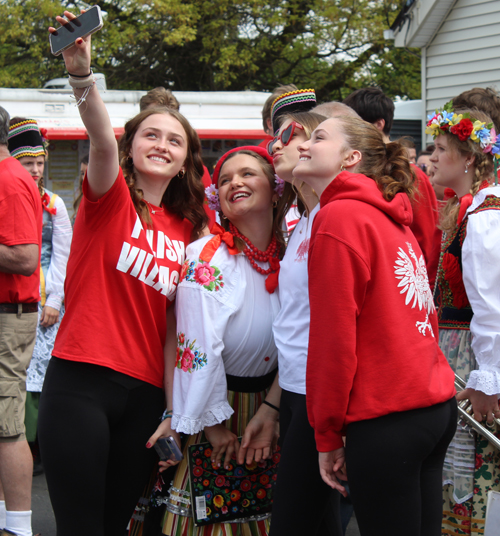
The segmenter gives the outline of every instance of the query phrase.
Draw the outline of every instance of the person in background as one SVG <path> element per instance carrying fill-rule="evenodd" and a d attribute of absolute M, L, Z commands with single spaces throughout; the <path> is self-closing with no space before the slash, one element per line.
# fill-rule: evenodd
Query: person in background
<path fill-rule="evenodd" d="M 178 101 L 171 91 L 161 86 L 148 91 L 145 95 L 144 94 L 141 98 L 139 103 L 140 107 L 140 111 L 143 111 L 150 107 L 163 106 L 179 111 L 180 105 Z"/>
<path fill-rule="evenodd" d="M 466 91 L 457 96 L 452 99 L 452 105 L 455 110 L 468 109 L 477 109 L 487 114 L 491 119 L 495 127 L 496 132 L 500 132 L 500 97 L 498 91 L 493 88 L 483 88 L 477 87 Z"/>
<path fill-rule="evenodd" d="M 44 382 L 39 411 L 39 440 L 50 497 L 56 520 L 58 536 L 123 536 L 137 501 L 157 460 L 156 453 L 146 446 L 148 439 L 157 428 L 166 404 L 171 404 L 171 384 L 175 363 L 176 323 L 173 305 L 187 244 L 205 231 L 207 218 L 203 208 L 201 145 L 197 134 L 184 117 L 176 111 L 163 107 L 145 110 L 127 122 L 118 146 L 108 113 L 99 93 L 91 68 L 91 36 L 79 39 L 62 54 L 81 117 L 90 138 L 89 162 L 67 270 L 66 295 L 66 313 L 62 321 Z M 59 25 L 77 17 L 66 10 L 63 17 L 55 17 Z"/>
<path fill-rule="evenodd" d="M 462 109 L 457 113 L 450 102 L 430 117 L 425 131 L 435 139 L 435 150 L 430 160 L 435 170 L 434 182 L 454 192 L 441 210 L 440 225 L 444 232 L 437 283 L 436 304 L 438 311 L 440 346 L 455 373 L 465 381 L 467 388 L 456 396 L 458 401 L 470 399 L 475 420 L 487 426 L 500 416 L 498 401 L 500 394 L 500 296 L 498 283 L 500 278 L 500 187 L 489 187 L 494 177 L 494 160 L 500 157 L 500 136 L 491 127 L 491 118 L 479 110 Z M 500 452 L 480 435 L 473 436 L 460 424 L 449 448 L 445 462 L 443 479 L 444 491 L 443 534 L 453 533 L 461 535 L 480 534 L 484 531 L 488 491 L 500 492 Z"/>
<path fill-rule="evenodd" d="M 432 185 L 435 192 L 438 203 L 438 208 L 441 209 L 443 205 L 446 201 L 445 196 L 445 192 L 446 188 L 436 183 L 434 179 L 435 175 L 435 169 L 431 162 L 427 168 L 429 179 Z"/>
<path fill-rule="evenodd" d="M 437 343 L 437 318 L 421 249 L 409 227 L 412 217 L 411 197 L 415 179 L 404 148 L 396 142 L 386 143 L 378 130 L 367 122 L 351 117 L 327 119 L 315 129 L 310 140 L 299 145 L 300 160 L 293 171 L 294 176 L 310 185 L 320 196 L 321 207 L 314 221 L 309 250 L 309 296 L 311 316 L 306 377 L 306 395 L 309 420 L 314 429 L 322 479 L 332 487 L 346 493 L 338 478 L 348 481 L 361 536 L 437 536 L 441 534 L 441 475 L 445 453 L 456 427 L 457 410 L 453 374 Z M 382 522 L 379 514 L 387 511 Z"/>
<path fill-rule="evenodd" d="M 416 185 L 417 192 L 412 202 L 413 212 L 413 221 L 410 226 L 423 252 L 427 267 L 427 271 L 431 288 L 434 288 L 435 281 L 439 259 L 439 248 L 441 233 L 437 226 L 438 222 L 437 201 L 434 191 L 426 175 L 418 167 L 413 165 L 412 168 L 417 178 Z M 362 119 L 374 125 L 381 133 L 385 142 L 388 143 L 394 117 L 394 102 L 384 94 L 380 88 L 369 87 L 357 90 L 350 94 L 343 102 L 354 109 Z"/>
<path fill-rule="evenodd" d="M 353 108 L 341 102 L 332 101 L 330 102 L 322 103 L 313 108 L 313 112 L 323 116 L 327 118 L 337 117 L 342 115 L 356 117 L 360 116 L 355 112 Z"/>
<path fill-rule="evenodd" d="M 263 129 L 266 134 L 269 138 L 273 137 L 275 132 L 271 113 L 273 104 L 276 99 L 284 94 L 293 92 L 299 89 L 293 84 L 289 84 L 287 85 L 281 85 L 276 87 L 266 101 L 261 112 L 262 118 Z M 261 143 L 261 146 L 265 141 L 266 147 L 269 140 L 268 138 Z"/>
<path fill-rule="evenodd" d="M 428 175 L 428 169 L 430 165 L 430 157 L 434 150 L 434 145 L 432 144 L 426 147 L 425 149 L 420 151 L 416 160 L 416 164 L 424 173 Z"/>
<path fill-rule="evenodd" d="M 25 435 L 24 417 L 26 397 L 26 373 L 34 347 L 38 320 L 38 303 L 40 299 L 40 260 L 42 229 L 42 206 L 38 190 L 31 176 L 8 151 L 9 114 L 0 106 L 0 363 L 0 528 L 5 535 L 31 536 L 31 495 L 33 460 Z"/>
<path fill-rule="evenodd" d="M 72 236 L 72 229 L 64 201 L 57 195 L 44 188 L 43 175 L 47 155 L 45 147 L 46 140 L 42 136 L 36 121 L 24 118 L 14 118 L 10 120 L 9 139 L 9 151 L 30 174 L 38 188 L 43 209 L 43 221 L 40 281 L 39 324 L 37 330 L 36 341 L 27 375 L 26 387 L 27 391 L 26 410 L 25 416 L 26 436 L 34 457 L 34 476 L 43 472 L 37 440 L 38 405 L 46 370 L 49 362 L 60 322 L 64 314 L 64 283 Z"/>
<path fill-rule="evenodd" d="M 408 157 L 410 164 L 416 164 L 417 157 L 417 153 L 415 144 L 412 138 L 410 137 L 402 137 L 397 140 L 400 144 L 406 148 Z"/>
<path fill-rule="evenodd" d="M 80 161 L 79 184 L 78 188 L 78 192 L 74 201 L 73 206 L 73 212 L 74 210 L 73 216 L 71 222 L 73 226 L 75 222 L 77 213 L 83 196 L 83 182 L 88 166 L 89 159 L 89 155 L 85 154 Z"/>

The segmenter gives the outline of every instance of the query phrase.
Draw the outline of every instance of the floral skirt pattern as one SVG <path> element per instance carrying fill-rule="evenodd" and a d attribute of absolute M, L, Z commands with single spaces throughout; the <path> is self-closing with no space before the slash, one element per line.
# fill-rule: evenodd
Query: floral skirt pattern
<path fill-rule="evenodd" d="M 190 510 L 189 475 L 186 457 L 179 465 L 172 484 L 167 502 L 167 509 L 163 522 L 163 533 L 170 536 L 267 536 L 270 528 L 270 515 L 265 519 L 258 521 L 252 521 L 248 523 L 222 523 L 196 527 L 192 518 L 175 512 L 185 512 Z M 226 423 L 227 427 L 234 433 L 239 436 L 243 435 L 246 425 L 254 415 L 266 396 L 266 392 L 254 393 L 236 393 L 228 390 L 228 401 L 235 412 Z M 189 445 L 206 441 L 202 432 L 189 437 L 187 443 L 184 447 L 185 456 Z"/>
<path fill-rule="evenodd" d="M 459 423 L 456 434 L 447 452 L 443 472 L 443 512 L 442 535 L 462 535 L 483 534 L 486 514 L 487 494 L 489 490 L 500 491 L 500 453 L 485 439 L 470 431 Z M 471 371 L 477 367 L 471 344 L 471 332 L 464 330 L 440 330 L 439 342 L 441 348 L 453 370 L 466 381 Z"/>

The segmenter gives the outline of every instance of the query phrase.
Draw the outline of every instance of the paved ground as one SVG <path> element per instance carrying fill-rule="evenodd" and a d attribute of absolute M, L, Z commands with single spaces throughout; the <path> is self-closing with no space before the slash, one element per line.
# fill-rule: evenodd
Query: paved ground
<path fill-rule="evenodd" d="M 33 478 L 32 505 L 33 516 L 32 520 L 33 534 L 41 533 L 44 536 L 56 536 L 55 522 L 48 494 L 45 477 L 43 474 Z M 346 536 L 359 536 L 359 530 L 354 516 L 347 529 Z M 72 491 L 68 490 L 69 494 Z"/>

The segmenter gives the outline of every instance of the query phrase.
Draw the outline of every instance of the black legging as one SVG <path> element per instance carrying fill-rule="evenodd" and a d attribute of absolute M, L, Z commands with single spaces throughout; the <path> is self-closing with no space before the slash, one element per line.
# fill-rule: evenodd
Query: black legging
<path fill-rule="evenodd" d="M 308 421 L 305 395 L 298 394 L 283 390 L 280 405 L 280 444 L 282 449 L 273 502 L 270 536 L 342 536 L 339 506 L 340 494 L 326 485 L 320 476 L 314 432 Z"/>
<path fill-rule="evenodd" d="M 448 401 L 431 407 L 391 414 L 379 418 L 348 424 L 346 438 L 346 465 L 349 487 L 361 536 L 440 536 L 442 515 L 442 469 L 447 448 L 455 432 L 457 421 L 457 401 L 453 398 Z"/>
<path fill-rule="evenodd" d="M 52 357 L 49 364 L 40 401 L 39 418 L 39 442 L 51 501 L 56 519 L 57 536 L 123 536 L 137 501 L 147 482 L 157 458 L 154 449 L 145 449 L 145 443 L 158 426 L 164 405 L 163 389 L 131 377 L 96 365 L 68 361 Z"/>

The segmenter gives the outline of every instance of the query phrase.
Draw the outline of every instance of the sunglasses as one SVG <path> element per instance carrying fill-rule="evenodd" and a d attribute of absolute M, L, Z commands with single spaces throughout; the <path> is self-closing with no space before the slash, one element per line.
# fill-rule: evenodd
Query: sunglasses
<path fill-rule="evenodd" d="M 417 166 L 420 167 L 421 170 L 425 173 L 427 173 L 427 168 L 429 167 L 431 167 L 426 164 L 421 164 Z"/>
<path fill-rule="evenodd" d="M 290 124 L 280 135 L 276 137 L 268 143 L 267 148 L 268 153 L 271 157 L 273 154 L 273 149 L 275 144 L 280 140 L 283 148 L 288 145 L 292 138 L 296 128 L 303 129 L 305 128 L 298 123 L 293 120 Z"/>

